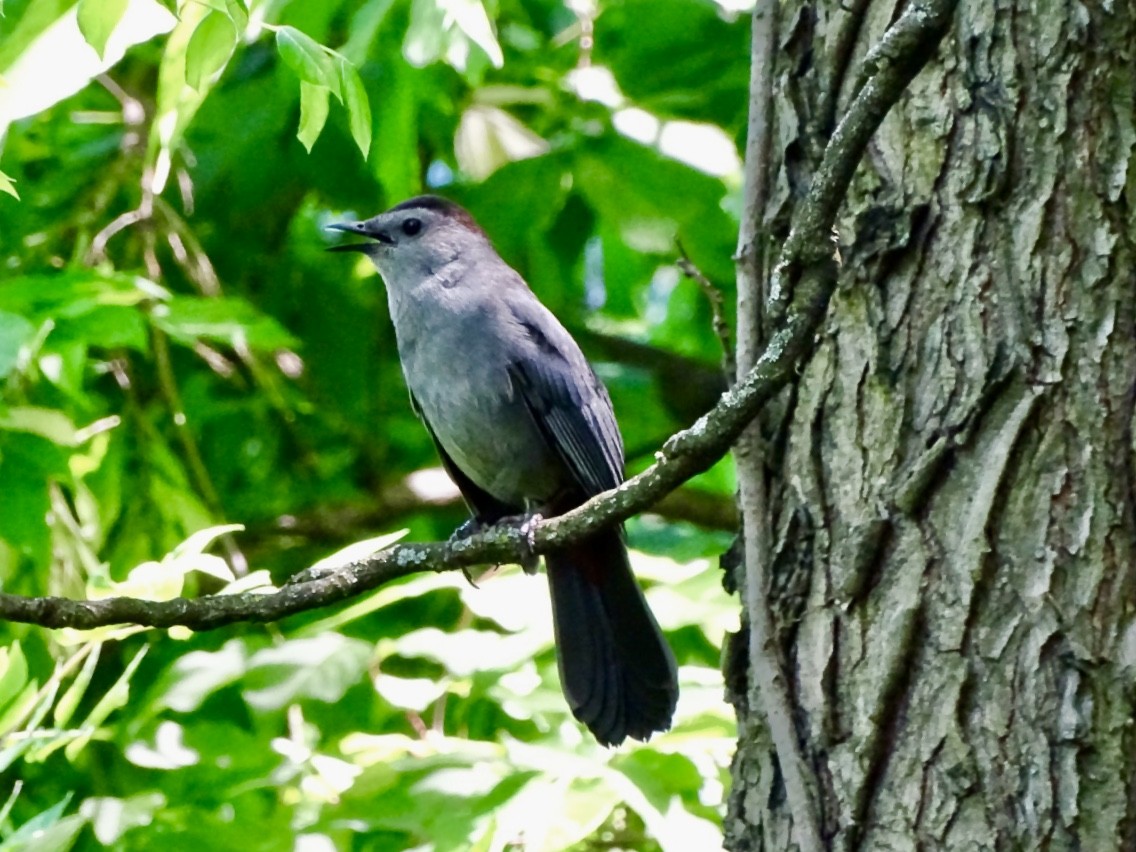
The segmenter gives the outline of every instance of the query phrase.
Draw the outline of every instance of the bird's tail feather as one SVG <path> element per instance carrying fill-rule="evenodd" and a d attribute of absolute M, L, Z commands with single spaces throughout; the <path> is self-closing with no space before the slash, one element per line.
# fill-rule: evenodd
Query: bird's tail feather
<path fill-rule="evenodd" d="M 585 724 L 602 745 L 617 745 L 627 736 L 641 740 L 670 727 L 678 695 L 676 669 L 673 655 L 632 573 L 620 530 L 604 531 L 568 549 L 546 554 L 562 688 L 575 717 Z"/>

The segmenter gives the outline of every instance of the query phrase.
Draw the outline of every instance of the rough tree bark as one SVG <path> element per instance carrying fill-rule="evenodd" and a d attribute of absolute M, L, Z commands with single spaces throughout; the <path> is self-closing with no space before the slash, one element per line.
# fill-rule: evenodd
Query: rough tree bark
<path fill-rule="evenodd" d="M 841 279 L 818 345 L 792 390 L 766 411 L 771 602 L 795 712 L 796 732 L 819 796 L 824 843 L 834 849 L 1136 849 L 1136 529 L 1133 428 L 1136 370 L 1136 223 L 1129 205 L 1136 189 L 1136 7 L 1127 1 L 961 3 L 951 33 L 873 138 L 838 219 Z M 783 2 L 774 83 L 773 199 L 767 215 L 774 239 L 815 166 L 815 153 L 858 85 L 861 58 L 904 5 L 890 2 L 811 3 Z M 761 710 L 735 688 L 741 730 L 725 842 L 733 850 L 794 849 L 790 804 Z M 744 683 L 744 654 L 737 654 L 731 684 Z"/>

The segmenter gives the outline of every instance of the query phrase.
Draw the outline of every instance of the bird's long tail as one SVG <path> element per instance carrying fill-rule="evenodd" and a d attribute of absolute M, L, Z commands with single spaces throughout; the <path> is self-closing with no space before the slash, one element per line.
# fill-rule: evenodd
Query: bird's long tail
<path fill-rule="evenodd" d="M 632 573 L 620 529 L 604 531 L 565 550 L 546 554 L 562 688 L 575 717 L 585 724 L 602 745 L 617 745 L 629 736 L 641 740 L 670 727 L 679 692 L 674 657 Z"/>

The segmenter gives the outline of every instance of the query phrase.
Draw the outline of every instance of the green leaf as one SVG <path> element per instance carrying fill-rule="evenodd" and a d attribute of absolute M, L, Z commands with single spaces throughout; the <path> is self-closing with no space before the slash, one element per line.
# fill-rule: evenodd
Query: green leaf
<path fill-rule="evenodd" d="M 104 847 L 122 848 L 118 843 L 124 834 L 132 829 L 151 825 L 157 812 L 168 805 L 167 797 L 159 792 L 147 792 L 127 798 L 101 797 L 86 798 L 80 805 L 80 815 L 91 821 L 91 828 L 97 839 Z"/>
<path fill-rule="evenodd" d="M 125 706 L 129 698 L 131 678 L 150 647 L 143 645 L 126 666 L 121 675 L 106 693 L 101 698 L 84 721 L 79 727 L 84 733 L 67 745 L 64 752 L 69 761 L 73 761 L 90 740 L 96 729 L 102 725 L 113 711 Z"/>
<path fill-rule="evenodd" d="M 345 106 L 348 111 L 352 136 L 366 160 L 369 154 L 372 135 L 372 119 L 368 96 L 356 68 L 346 60 L 340 59 L 339 67 Z"/>
<path fill-rule="evenodd" d="M 223 298 L 205 299 L 190 297 L 174 297 L 166 304 L 157 306 L 152 314 L 154 323 L 178 342 L 192 346 L 202 339 L 231 345 L 244 344 L 255 350 L 274 350 L 294 347 L 298 342 L 273 319 L 262 314 L 247 302 L 236 298 Z"/>
<path fill-rule="evenodd" d="M 185 65 L 186 82 L 199 93 L 226 64 L 235 47 L 237 34 L 233 23 L 227 15 L 214 11 L 208 14 L 197 26 L 186 48 Z"/>
<path fill-rule="evenodd" d="M 53 716 L 56 726 L 61 728 L 66 727 L 86 692 L 98 663 L 102 647 L 101 643 L 94 643 L 78 675 L 59 700 L 53 709 Z"/>
<path fill-rule="evenodd" d="M 313 146 L 324 126 L 329 112 L 329 89 L 323 86 L 312 84 L 302 80 L 300 84 L 300 124 L 297 136 L 306 149 L 310 153 Z"/>
<path fill-rule="evenodd" d="M 8 733 L 19 723 L 24 731 L 34 731 L 40 726 L 50 710 L 58 691 L 59 681 L 53 675 L 44 685 L 42 692 L 38 689 L 38 682 L 34 680 L 29 683 L 15 704 L 6 711 L 0 721 L 0 732 Z M 36 740 L 29 737 L 16 739 L 12 744 L 0 750 L 0 773 L 5 771 L 35 744 Z M 9 742 L 11 738 L 4 738 L 1 742 Z"/>
<path fill-rule="evenodd" d="M 76 814 L 72 814 L 57 821 L 46 828 L 36 828 L 24 842 L 24 835 L 18 838 L 14 835 L 0 847 L 0 852 L 62 852 L 68 852 L 73 848 L 79 834 L 87 823 L 86 817 Z"/>
<path fill-rule="evenodd" d="M 24 688 L 27 681 L 28 671 L 27 663 L 19 642 L 15 640 L 9 647 L 0 647 L 0 710 L 7 706 Z"/>
<path fill-rule="evenodd" d="M 248 26 L 248 13 L 246 3 L 241 0 L 225 0 L 225 7 L 228 14 L 233 23 L 239 32 L 243 32 Z"/>
<path fill-rule="evenodd" d="M 248 653 L 244 642 L 239 639 L 231 639 L 218 651 L 195 651 L 180 657 L 169 670 L 169 686 L 158 701 L 158 707 L 167 707 L 179 713 L 189 713 L 194 711 L 213 693 L 241 677 L 247 671 Z"/>
<path fill-rule="evenodd" d="M 306 34 L 290 26 L 280 26 L 275 33 L 278 52 L 283 60 L 299 77 L 303 81 L 328 88 L 342 101 L 342 96 L 336 63 L 332 56 L 319 44 Z"/>
<path fill-rule="evenodd" d="M 0 310 L 0 379 L 5 378 L 17 365 L 21 348 L 32 339 L 35 333 L 35 328 L 30 322 L 20 315 Z"/>
<path fill-rule="evenodd" d="M 59 802 L 34 816 L 5 838 L 4 842 L 0 846 L 0 852 L 29 852 L 34 849 L 38 852 L 62 852 L 71 848 L 78 833 L 86 823 L 86 819 L 80 815 L 62 816 L 72 799 L 72 794 L 68 793 Z"/>
<path fill-rule="evenodd" d="M 5 95 L 3 123 L 33 115 L 80 91 L 95 77 L 120 59 L 126 49 L 172 29 L 176 21 L 173 15 L 155 4 L 139 2 L 126 5 L 126 11 L 115 30 L 115 36 L 105 46 L 105 55 L 101 59 L 89 46 L 78 26 L 69 25 L 68 18 L 75 6 L 74 0 L 37 0 L 20 5 L 26 7 L 15 26 L 0 33 L 0 67 Z M 85 0 L 88 13 L 103 17 L 99 0 Z M 9 97 L 9 93 L 18 93 L 18 97 Z"/>
<path fill-rule="evenodd" d="M 403 52 L 408 62 L 415 67 L 422 67 L 444 58 L 451 66 L 465 73 L 474 65 L 475 55 L 471 55 L 470 44 L 475 44 L 496 68 L 503 66 L 503 55 L 482 0 L 414 0 L 411 7 L 409 24 L 404 41 Z M 476 56 L 479 64 L 485 61 Z"/>
<path fill-rule="evenodd" d="M 0 191 L 8 194 L 19 200 L 19 195 L 14 185 L 15 181 L 3 172 L 0 172 Z"/>
<path fill-rule="evenodd" d="M 186 557 L 202 554 L 212 544 L 220 538 L 231 533 L 244 531 L 245 527 L 239 523 L 213 526 L 196 531 L 175 547 L 164 561 L 170 561 Z"/>
<path fill-rule="evenodd" d="M 737 57 L 746 54 L 750 33 L 744 16 L 725 16 L 715 3 L 692 3 L 687 0 L 623 0 L 605 5 L 602 25 L 595 28 L 595 53 L 613 73 L 620 89 L 633 104 L 659 117 L 711 121 L 732 134 L 745 127 L 749 64 L 737 61 Z"/>
<path fill-rule="evenodd" d="M 81 355 L 85 363 L 87 354 L 86 347 L 93 346 L 108 348 L 130 348 L 142 353 L 149 350 L 149 327 L 145 314 L 134 306 L 96 305 L 90 310 L 71 318 L 59 317 L 46 343 L 46 350 L 60 349 L 69 343 L 79 343 L 83 347 Z"/>
<path fill-rule="evenodd" d="M 92 270 L 81 270 L 47 275 L 31 275 L 9 278 L 0 289 L 0 309 L 21 315 L 35 323 L 47 320 L 55 322 L 60 318 L 73 318 L 89 312 L 101 305 L 135 305 L 150 300 L 162 300 L 168 298 L 168 292 L 144 278 L 122 274 L 102 274 Z"/>
<path fill-rule="evenodd" d="M 509 162 L 538 156 L 549 152 L 549 144 L 543 139 L 505 111 L 493 106 L 475 105 L 464 111 L 458 127 L 454 144 L 457 161 L 462 170 L 479 181 L 483 180 L 499 168 Z"/>
<path fill-rule="evenodd" d="M 80 31 L 88 43 L 103 58 L 107 43 L 115 28 L 125 13 L 129 0 L 80 0 L 77 12 L 77 20 Z"/>
<path fill-rule="evenodd" d="M 29 554 L 35 559 L 43 559 L 50 553 L 52 529 L 44 522 L 50 508 L 49 485 L 53 479 L 64 477 L 66 471 L 67 453 L 56 445 L 32 433 L 13 433 L 4 436 L 3 452 L 0 456 L 0 480 L 3 484 L 3 509 L 0 513 L 0 538 Z"/>
<path fill-rule="evenodd" d="M 0 411 L 0 429 L 31 433 L 47 439 L 60 446 L 72 447 L 77 445 L 75 425 L 65 413 L 51 408 L 28 406 L 18 406 Z"/>
<path fill-rule="evenodd" d="M 499 68 L 503 66 L 503 55 L 484 5 L 480 0 L 437 0 L 438 6 L 443 9 L 465 35 L 483 50 L 495 67 Z"/>
<path fill-rule="evenodd" d="M 390 642 L 391 646 L 400 656 L 432 659 L 441 664 L 453 675 L 463 677 L 486 671 L 513 671 L 525 661 L 531 659 L 540 648 L 542 638 L 533 632 L 510 634 L 468 629 L 446 633 L 432 626 L 407 633 Z"/>
<path fill-rule="evenodd" d="M 360 682 L 372 655 L 372 644 L 334 633 L 329 633 L 308 639 L 296 639 L 259 651 L 251 657 L 246 681 L 249 685 L 244 694 L 246 701 L 255 708 L 263 710 L 279 709 L 302 697 L 311 698 L 330 703 L 339 701 L 350 687 Z"/>

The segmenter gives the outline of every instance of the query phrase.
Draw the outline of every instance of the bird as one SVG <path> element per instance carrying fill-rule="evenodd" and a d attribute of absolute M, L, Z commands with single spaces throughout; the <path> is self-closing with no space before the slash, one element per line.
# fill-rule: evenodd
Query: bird
<path fill-rule="evenodd" d="M 502 260 L 485 232 L 464 207 L 440 196 L 423 194 L 364 221 L 335 223 L 329 228 L 366 238 L 366 242 L 333 246 L 330 251 L 363 253 L 384 280 L 401 364 L 414 411 L 429 432 L 443 465 L 461 492 L 472 517 L 455 535 L 519 518 L 552 517 L 576 507 L 595 495 L 616 487 L 624 480 L 623 444 L 609 394 L 568 331 L 540 301 L 519 273 Z M 614 524 L 571 544 L 545 553 L 560 681 L 569 709 L 602 746 L 619 746 L 627 737 L 642 741 L 670 728 L 679 696 L 675 658 L 633 574 L 621 524 Z"/>

